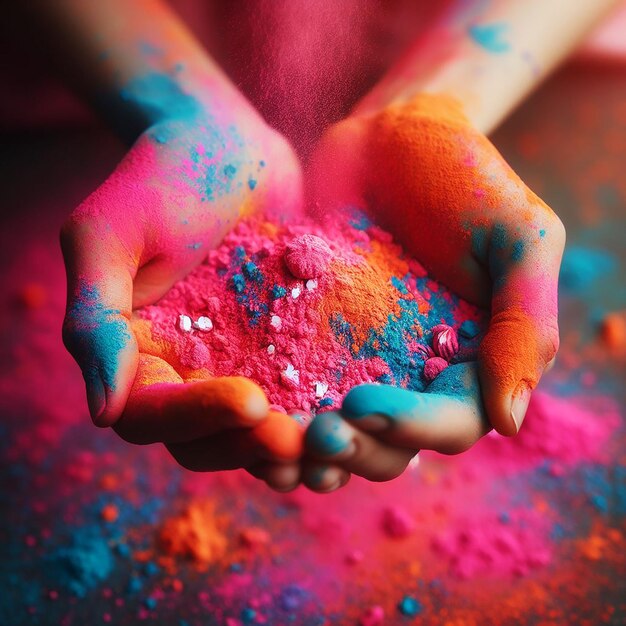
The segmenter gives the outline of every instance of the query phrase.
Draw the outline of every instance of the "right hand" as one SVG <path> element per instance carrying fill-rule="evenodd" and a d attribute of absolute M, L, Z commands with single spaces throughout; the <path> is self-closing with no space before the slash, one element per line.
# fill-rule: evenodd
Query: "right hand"
<path fill-rule="evenodd" d="M 161 383 L 173 381 L 164 361 L 160 365 L 141 357 L 130 322 L 132 309 L 155 302 L 177 281 L 200 263 L 243 213 L 276 208 L 283 214 L 301 209 L 301 174 L 298 160 L 286 141 L 253 114 L 247 113 L 235 122 L 218 124 L 211 115 L 189 121 L 177 119 L 157 123 L 142 134 L 110 177 L 71 214 L 61 230 L 61 243 L 67 271 L 68 297 L 62 337 L 66 346 L 81 368 L 86 385 L 89 410 L 96 426 L 113 426 L 123 437 L 136 442 L 161 441 L 175 446 L 175 458 L 183 465 L 194 465 L 191 457 L 198 456 L 199 440 L 205 459 L 212 453 L 206 438 L 227 431 L 262 425 L 268 415 L 268 402 L 259 386 L 241 379 L 219 379 L 185 384 L 165 395 Z M 255 463 L 274 459 L 269 438 L 254 450 L 211 465 L 210 470 L 238 466 L 252 467 Z M 196 426 L 186 431 L 180 420 L 184 414 L 189 417 L 194 411 Z M 282 463 L 295 455 L 281 450 L 276 458 Z"/>

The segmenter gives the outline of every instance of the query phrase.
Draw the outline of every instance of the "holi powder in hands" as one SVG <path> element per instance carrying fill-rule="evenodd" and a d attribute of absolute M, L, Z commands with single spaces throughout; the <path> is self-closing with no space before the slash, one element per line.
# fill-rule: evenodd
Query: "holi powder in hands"
<path fill-rule="evenodd" d="M 170 363 L 185 380 L 217 376 L 245 375 L 261 385 L 272 404 L 287 411 L 300 410 L 313 413 L 339 407 L 343 396 L 356 384 L 380 382 L 420 391 L 449 364 L 473 360 L 487 319 L 486 313 L 460 299 L 429 277 L 417 260 L 406 258 L 387 232 L 383 231 L 354 209 L 347 209 L 327 218 L 323 225 L 306 218 L 296 225 L 279 223 L 258 216 L 241 221 L 217 249 L 210 252 L 206 261 L 171 289 L 159 302 L 137 311 L 134 326 L 142 352 L 158 356 Z"/>

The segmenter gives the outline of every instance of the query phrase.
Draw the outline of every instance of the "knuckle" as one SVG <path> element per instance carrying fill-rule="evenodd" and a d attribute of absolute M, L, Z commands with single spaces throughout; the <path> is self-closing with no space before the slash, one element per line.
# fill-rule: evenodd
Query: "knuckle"
<path fill-rule="evenodd" d="M 548 227 L 553 245 L 558 247 L 558 252 L 561 253 L 565 247 L 566 239 L 566 230 L 564 224 L 557 215 L 551 210 L 548 222 Z"/>
<path fill-rule="evenodd" d="M 550 362 L 555 356 L 559 349 L 560 341 L 558 321 L 555 319 L 546 322 L 544 328 L 542 352 L 543 352 L 542 356 L 545 363 Z"/>

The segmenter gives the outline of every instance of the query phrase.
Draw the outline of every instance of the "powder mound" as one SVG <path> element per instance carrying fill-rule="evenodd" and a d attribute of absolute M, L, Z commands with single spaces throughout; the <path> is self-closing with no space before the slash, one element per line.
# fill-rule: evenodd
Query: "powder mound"
<path fill-rule="evenodd" d="M 107 578 L 113 569 L 114 559 L 106 540 L 89 527 L 76 529 L 69 545 L 57 548 L 46 560 L 46 564 L 54 574 L 54 579 L 58 585 L 67 589 L 72 593 L 81 598 Z"/>
<path fill-rule="evenodd" d="M 395 385 L 422 392 L 429 382 L 424 375 L 424 361 L 434 354 L 431 348 L 434 328 L 444 324 L 450 336 L 455 338 L 462 323 L 470 321 L 480 329 L 486 328 L 487 314 L 455 296 L 439 283 L 429 278 L 420 263 L 406 257 L 390 235 L 371 223 L 365 215 L 351 208 L 326 217 L 323 225 L 306 218 L 293 225 L 257 216 L 240 221 L 218 248 L 210 252 L 206 261 L 176 285 L 156 304 L 138 310 L 132 323 L 141 352 L 162 358 L 185 380 L 233 375 L 248 377 L 260 385 L 277 411 L 314 413 L 339 407 L 345 394 L 356 385 L 375 382 Z M 469 338 L 462 335 L 449 353 L 451 365 L 475 359 L 481 334 Z M 212 321 L 210 330 L 201 330 L 198 320 L 204 316 Z M 187 316 L 192 323 L 180 329 L 180 315 Z M 440 369 L 449 363 L 439 357 Z"/>
<path fill-rule="evenodd" d="M 223 532 L 224 522 L 216 515 L 214 504 L 209 501 L 192 502 L 179 516 L 166 520 L 159 534 L 159 544 L 162 550 L 168 555 L 191 559 L 201 566 L 217 561 L 224 556 L 227 546 L 227 539 Z"/>
<path fill-rule="evenodd" d="M 285 263 L 290 272 L 297 278 L 305 279 L 316 278 L 325 272 L 330 264 L 333 254 L 327 243 L 321 238 L 314 235 L 306 234 L 295 238 L 287 244 L 285 254 Z"/>

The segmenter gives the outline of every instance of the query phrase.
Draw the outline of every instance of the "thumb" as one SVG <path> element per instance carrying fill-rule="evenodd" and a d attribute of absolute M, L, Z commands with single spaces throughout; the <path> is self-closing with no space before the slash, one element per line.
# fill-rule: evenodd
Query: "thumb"
<path fill-rule="evenodd" d="M 554 358 L 559 345 L 557 303 L 558 274 L 565 240 L 565 230 L 557 217 L 548 210 L 541 212 L 540 225 L 530 229 L 523 235 L 519 235 L 519 225 L 507 227 L 498 224 L 492 228 L 488 245 L 487 259 L 493 283 L 491 317 L 490 325 L 479 349 L 479 361 L 480 379 L 486 411 L 492 425 L 501 435 L 514 435 L 519 431 L 525 416 L 531 393 L 546 368 Z"/>
<path fill-rule="evenodd" d="M 136 372 L 138 356 L 137 344 L 129 323 L 132 309 L 132 279 L 136 264 L 129 260 L 128 253 L 114 236 L 95 237 L 94 232 L 74 221 L 70 220 L 62 229 L 61 244 L 66 265 L 68 289 L 67 305 L 63 328 L 63 338 L 65 345 L 80 367 L 85 380 L 89 410 L 93 421 L 98 426 L 110 426 L 115 423 L 123 411 Z"/>

